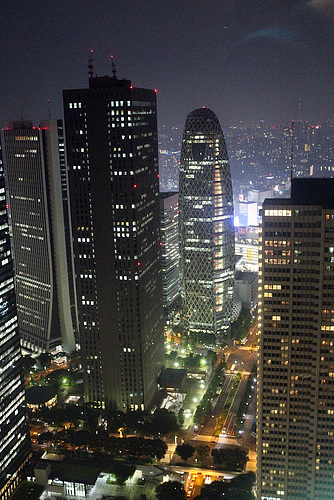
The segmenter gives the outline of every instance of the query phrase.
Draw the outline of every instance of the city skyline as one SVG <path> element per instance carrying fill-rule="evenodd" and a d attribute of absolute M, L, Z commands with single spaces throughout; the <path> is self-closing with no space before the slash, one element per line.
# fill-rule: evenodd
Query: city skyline
<path fill-rule="evenodd" d="M 106 495 L 128 482 L 110 472 L 101 474 L 109 457 L 122 466 L 129 459 L 179 466 L 179 457 L 190 472 L 175 473 L 184 495 L 192 500 L 202 491 L 204 498 L 217 498 L 216 472 L 256 471 L 257 500 L 330 499 L 333 486 L 334 349 L 332 335 L 334 328 L 334 201 L 334 97 L 334 3 L 330 0 L 182 0 L 71 2 L 4 1 L 0 6 L 3 25 L 0 35 L 3 56 L 0 107 L 1 140 L 0 147 L 0 269 L 0 323 L 1 327 L 0 363 L 0 497 L 8 498 L 17 486 L 29 453 L 28 417 L 34 451 L 50 448 L 67 459 L 102 463 L 96 476 L 74 485 L 76 472 L 69 466 L 66 477 L 58 474 L 56 466 L 34 456 L 23 474 L 42 482 L 46 492 L 80 497 L 98 487 Z M 43 308 L 52 310 L 52 280 L 63 283 L 54 308 L 63 298 L 69 324 L 74 317 L 79 324 L 67 333 L 70 356 L 60 351 L 61 318 L 41 314 Z M 52 389 L 52 398 L 25 409 L 23 384 Z M 23 330 L 22 323 L 39 329 L 42 321 L 53 331 L 38 338 Z M 34 346 L 36 356 L 21 358 L 19 335 L 28 347 Z M 162 439 L 161 453 L 146 453 L 145 444 Z M 234 489 L 226 477 L 217 487 Z M 58 178 L 49 167 L 56 155 Z M 62 261 L 61 272 L 52 269 L 53 261 Z M 55 207 L 53 215 L 44 208 L 48 201 Z M 143 473 L 137 486 L 147 486 Z M 48 180 L 56 189 L 44 190 Z M 69 220 L 58 217 L 63 209 Z M 32 263 L 33 275 L 25 270 Z M 55 406 L 51 413 L 42 406 Z M 255 478 L 249 477 L 249 491 Z"/>
<path fill-rule="evenodd" d="M 159 125 L 176 123 L 181 126 L 189 110 L 203 105 L 215 109 L 224 124 L 265 120 L 265 122 L 298 119 L 301 112 L 305 119 L 320 118 L 324 120 L 333 114 L 334 91 L 333 52 L 334 10 L 329 0 L 269 1 L 264 3 L 259 0 L 237 2 L 233 0 L 195 3 L 186 0 L 181 4 L 175 0 L 144 2 L 133 1 L 114 6 L 105 0 L 99 2 L 99 6 L 83 5 L 75 0 L 69 5 L 34 2 L 17 4 L 1 3 L 1 17 L 6 20 L 0 35 L 3 49 L 2 71 L 5 76 L 0 98 L 0 121 L 20 118 L 21 114 L 36 121 L 50 112 L 52 118 L 62 117 L 61 92 L 63 88 L 79 88 L 85 83 L 89 51 L 94 48 L 94 72 L 100 76 L 110 73 L 110 55 L 114 54 L 119 78 L 131 74 L 134 85 L 146 88 L 156 87 L 159 92 Z"/>

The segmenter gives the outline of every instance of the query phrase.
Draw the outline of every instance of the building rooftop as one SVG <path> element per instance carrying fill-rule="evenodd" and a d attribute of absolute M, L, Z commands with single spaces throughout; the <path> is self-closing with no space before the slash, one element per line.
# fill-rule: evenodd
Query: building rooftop
<path fill-rule="evenodd" d="M 171 191 L 169 192 L 160 192 L 160 198 L 163 199 L 169 198 L 173 196 L 177 195 L 180 193 L 177 191 Z"/>
<path fill-rule="evenodd" d="M 271 205 L 318 205 L 324 208 L 334 208 L 334 178 L 296 178 L 292 179 L 291 198 L 289 199 L 282 199 L 278 198 L 274 199 L 266 199 L 262 206 Z"/>
<path fill-rule="evenodd" d="M 235 276 L 236 280 L 240 280 L 245 281 L 251 284 L 252 283 L 257 279 L 258 273 L 249 271 L 237 271 Z"/>
<path fill-rule="evenodd" d="M 47 402 L 51 399 L 55 397 L 57 393 L 57 388 L 50 386 L 35 386 L 26 389 L 26 403 L 34 405 L 43 404 Z"/>
<path fill-rule="evenodd" d="M 24 481 L 19 487 L 11 498 L 11 500 L 20 500 L 25 499 L 34 500 L 38 500 L 44 490 L 44 487 L 28 481 Z"/>
<path fill-rule="evenodd" d="M 47 469 L 49 465 L 49 463 L 47 462 L 39 462 L 36 467 L 35 470 L 47 470 Z"/>
<path fill-rule="evenodd" d="M 187 372 L 186 370 L 182 369 L 166 368 L 160 377 L 160 378 L 159 382 L 161 387 L 165 388 L 167 387 L 180 388 L 186 376 Z"/>
<path fill-rule="evenodd" d="M 89 80 L 89 89 L 98 88 L 123 87 L 127 87 L 130 88 L 131 86 L 131 81 L 129 80 L 123 79 L 119 79 L 115 77 L 111 77 L 107 75 L 100 77 L 96 76 L 92 76 Z"/>

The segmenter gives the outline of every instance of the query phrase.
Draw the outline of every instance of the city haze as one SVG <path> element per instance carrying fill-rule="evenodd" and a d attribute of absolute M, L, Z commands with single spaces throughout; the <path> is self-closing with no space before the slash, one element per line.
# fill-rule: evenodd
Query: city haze
<path fill-rule="evenodd" d="M 203 105 L 213 109 L 224 126 L 236 124 L 242 121 L 249 124 L 263 120 L 268 124 L 279 121 L 284 122 L 300 118 L 312 120 L 326 119 L 333 114 L 334 91 L 333 56 L 334 9 L 330 2 L 325 0 L 300 1 L 246 0 L 206 1 L 168 0 L 112 2 L 104 0 L 97 2 L 54 2 L 20 1 L 13 3 L 7 0 L 1 3 L 0 12 L 3 23 L 0 36 L 2 49 L 2 79 L 0 105 L 0 121 L 19 119 L 21 114 L 37 123 L 48 116 L 48 98 L 50 102 L 51 119 L 63 115 L 61 95 L 63 88 L 84 88 L 87 84 L 87 61 L 90 50 L 94 50 L 94 73 L 100 75 L 111 74 L 110 55 L 114 55 L 119 78 L 131 78 L 134 86 L 158 89 L 158 109 L 159 125 L 182 126 L 189 111 Z"/>

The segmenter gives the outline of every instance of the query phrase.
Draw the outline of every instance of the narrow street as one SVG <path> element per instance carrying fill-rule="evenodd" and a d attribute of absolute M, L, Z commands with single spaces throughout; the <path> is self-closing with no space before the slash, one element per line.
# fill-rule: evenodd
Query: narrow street
<path fill-rule="evenodd" d="M 216 403 L 213 409 L 211 417 L 207 417 L 204 427 L 200 427 L 198 433 L 198 438 L 199 440 L 201 435 L 208 435 L 212 437 L 214 433 L 215 428 L 218 423 L 226 401 L 228 398 L 234 381 L 236 376 L 235 374 L 226 374 L 224 382 L 220 393 Z"/>

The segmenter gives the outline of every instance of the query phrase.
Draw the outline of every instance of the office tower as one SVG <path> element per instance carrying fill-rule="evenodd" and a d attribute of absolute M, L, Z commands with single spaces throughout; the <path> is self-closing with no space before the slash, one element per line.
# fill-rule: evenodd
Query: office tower
<path fill-rule="evenodd" d="M 258 469 L 258 499 L 319 500 L 332 499 L 334 488 L 334 430 L 333 426 L 334 410 L 334 294 L 334 179 L 297 179 L 293 179 L 290 199 L 266 199 L 263 205 L 262 237 L 260 241 L 259 304 L 259 331 L 260 337 L 258 403 L 258 439 L 257 443 Z"/>
<path fill-rule="evenodd" d="M 66 173 L 64 151 L 62 120 L 51 120 L 44 123 L 38 128 L 33 127 L 30 121 L 9 122 L 4 131 L 4 141 L 12 223 L 14 257 L 19 328 L 22 347 L 28 351 L 45 352 L 52 352 L 60 348 L 68 352 L 75 350 L 74 330 L 72 318 L 75 314 L 73 290 L 73 279 L 71 282 L 71 261 L 68 214 L 63 211 L 66 204 Z M 69 291 L 72 282 L 72 292 Z"/>
<path fill-rule="evenodd" d="M 11 253 L 8 219 L 6 207 L 5 184 L 0 145 L 0 287 L 0 358 L 1 362 L 0 367 L 0 498 L 4 500 L 8 499 L 18 486 L 22 469 L 30 454 L 30 442 L 28 428 L 28 419 L 26 410 L 23 406 L 24 402 L 24 385 L 17 316 L 14 283 L 13 263 Z"/>
<path fill-rule="evenodd" d="M 240 312 L 240 304 L 234 303 L 234 240 L 232 184 L 227 152 L 223 133 L 216 115 L 206 107 L 194 111 L 188 115 L 185 125 L 181 153 L 179 202 L 181 270 L 181 291 L 183 302 L 183 312 L 191 331 L 203 331 L 224 337 L 227 329 Z"/>
<path fill-rule="evenodd" d="M 168 193 L 160 193 L 160 200 L 161 226 L 162 256 L 162 269 L 163 291 L 163 304 L 165 312 L 169 313 L 180 297 L 180 277 L 179 262 L 180 258 L 179 247 L 178 205 L 178 193 L 174 192 Z"/>
<path fill-rule="evenodd" d="M 164 363 L 161 252 L 159 221 L 158 162 L 156 114 L 156 94 L 153 90 L 134 88 L 129 80 L 117 79 L 114 72 L 114 77 L 90 77 L 89 88 L 64 91 L 64 105 L 66 140 L 68 157 L 71 207 L 81 345 L 84 370 L 84 399 L 100 406 L 111 406 L 123 411 L 149 408 L 157 389 L 157 380 Z"/>

